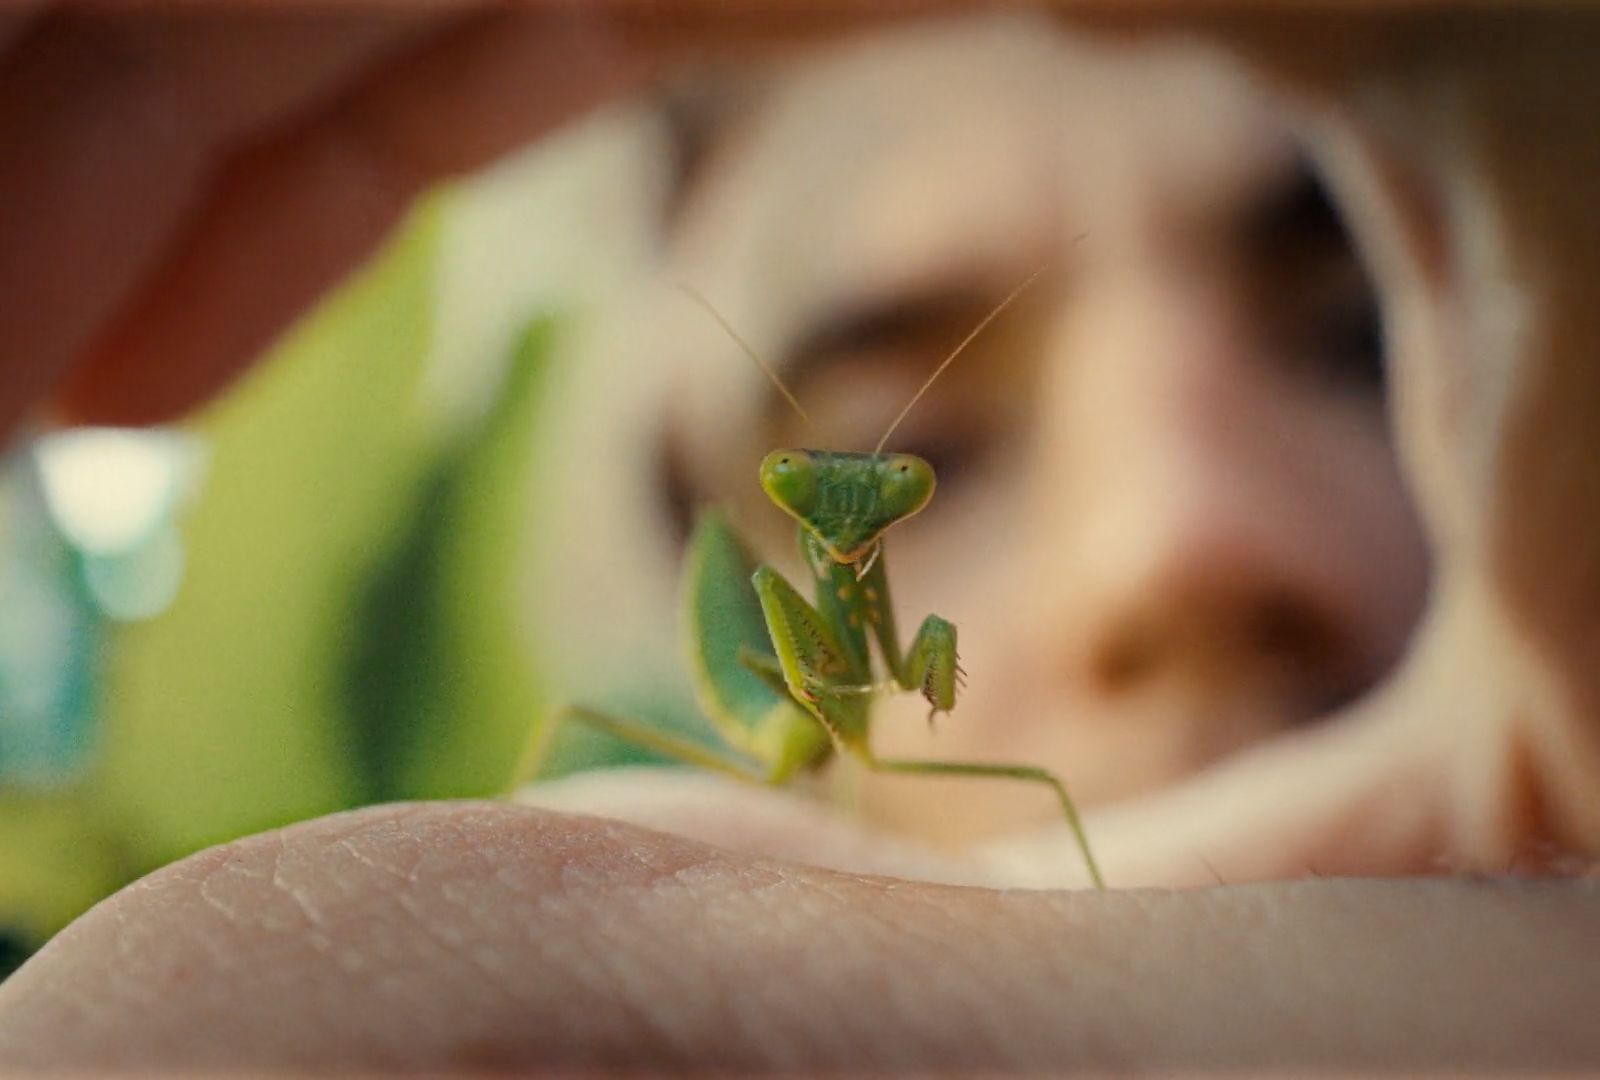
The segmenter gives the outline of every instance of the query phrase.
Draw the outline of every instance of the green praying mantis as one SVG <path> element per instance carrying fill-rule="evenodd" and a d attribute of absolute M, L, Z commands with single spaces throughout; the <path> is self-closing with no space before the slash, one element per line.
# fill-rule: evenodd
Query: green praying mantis
<path fill-rule="evenodd" d="M 896 417 L 871 453 L 784 448 L 767 454 L 759 466 L 759 483 L 776 506 L 796 520 L 800 551 L 813 579 L 814 603 L 771 567 L 757 564 L 721 510 L 702 512 L 687 547 L 684 575 L 685 636 L 697 701 L 727 748 L 723 752 L 631 719 L 584 706 L 567 705 L 547 720 L 519 774 L 531 777 L 555 727 L 569 718 L 672 759 L 758 784 L 779 785 L 844 751 L 874 772 L 1012 779 L 1048 786 L 1055 794 L 1097 889 L 1105 885 L 1074 804 L 1061 780 L 1045 769 L 1022 764 L 880 758 L 869 740 L 872 700 L 886 690 L 919 691 L 930 704 L 929 719 L 953 709 L 963 673 L 958 663 L 956 626 L 936 615 L 927 615 L 907 650 L 902 651 L 891 602 L 883 536 L 889 528 L 923 510 L 934 493 L 936 478 L 930 463 L 912 454 L 883 452 L 890 436 L 923 395 L 976 337 L 1038 277 L 1038 271 L 998 304 L 941 363 Z M 777 375 L 702 295 L 679 286 L 714 318 L 807 422 L 806 412 Z M 874 640 L 888 681 L 875 678 L 868 639 Z"/>

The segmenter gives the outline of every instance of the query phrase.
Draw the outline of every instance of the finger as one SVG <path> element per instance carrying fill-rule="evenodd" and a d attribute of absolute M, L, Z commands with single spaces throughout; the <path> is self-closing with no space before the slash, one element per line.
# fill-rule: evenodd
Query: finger
<path fill-rule="evenodd" d="M 819 800 L 797 792 L 754 786 L 723 777 L 680 768 L 627 768 L 587 772 L 522 788 L 516 795 L 517 803 L 565 813 L 587 813 L 659 830 L 742 854 L 766 856 L 846 873 L 869 873 L 956 884 L 1005 884 L 984 865 L 926 849 L 909 840 L 881 833 L 853 822 Z"/>
<path fill-rule="evenodd" d="M 473 17 L 447 35 L 376 69 L 331 108 L 227 160 L 190 220 L 182 221 L 173 250 L 105 331 L 57 397 L 64 418 L 82 422 L 139 424 L 168 419 L 208 399 L 250 364 L 286 325 L 374 250 L 419 191 L 442 179 L 471 170 L 602 102 L 639 87 L 677 61 L 732 56 L 743 62 L 784 53 L 890 18 L 900 6 L 783 11 L 760 19 L 736 18 L 689 3 L 639 11 L 623 7 L 605 13 L 557 4 Z"/>
<path fill-rule="evenodd" d="M 103 337 L 63 390 L 63 409 L 71 417 L 104 423 L 145 423 L 168 419 L 210 396 L 257 356 L 283 326 L 374 249 L 419 191 L 437 179 L 466 171 L 644 77 L 645 64 L 580 14 L 517 13 L 480 18 L 373 74 L 333 107 L 306 124 L 230 160 L 199 216 L 186 227 L 177 248 Z"/>
<path fill-rule="evenodd" d="M 1591 932 L 1600 896 L 1592 885 L 1334 882 L 1178 894 L 1000 893 L 850 876 L 743 857 L 629 826 L 497 804 L 393 806 L 325 819 L 212 850 L 157 873 L 94 909 L 0 987 L 0 1056 L 14 1067 L 165 1070 L 388 1068 L 922 1069 L 1259 1068 L 1292 1062 L 1321 1068 L 1572 1068 L 1600 1064 L 1600 1039 L 1591 1004 L 1600 990 L 1600 942 Z"/>
<path fill-rule="evenodd" d="M 25 32 L 37 16 L 43 0 L 29 0 L 11 6 L 0 14 L 0 56 L 2 56 L 14 41 Z"/>
<path fill-rule="evenodd" d="M 17 33 L 0 67 L 0 237 L 0 376 L 0 437 L 64 375 L 116 309 L 129 300 L 141 278 L 160 262 L 185 215 L 198 203 L 220 153 L 252 128 L 272 125 L 299 110 L 314 108 L 366 65 L 440 20 L 413 15 L 357 18 L 217 18 L 195 13 L 166 17 L 41 16 Z"/>

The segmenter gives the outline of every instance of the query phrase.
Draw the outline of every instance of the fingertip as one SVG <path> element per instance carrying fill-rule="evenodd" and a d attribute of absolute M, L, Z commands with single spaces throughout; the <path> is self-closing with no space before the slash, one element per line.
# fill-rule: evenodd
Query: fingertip
<path fill-rule="evenodd" d="M 527 1017 L 562 1015 L 560 984 L 589 962 L 561 949 L 562 934 L 596 934 L 591 916 L 608 896 L 630 897 L 676 875 L 706 867 L 707 881 L 726 868 L 713 848 L 612 823 L 502 803 L 394 804 L 338 814 L 215 847 L 156 871 L 101 903 L 54 939 L 0 987 L 0 1058 L 11 1068 L 146 1069 L 347 1067 L 378 1068 L 419 1061 L 450 1068 L 462 1045 L 490 1046 L 521 1039 Z M 529 1031 L 517 1047 L 531 1059 L 559 1055 L 555 1029 Z"/>

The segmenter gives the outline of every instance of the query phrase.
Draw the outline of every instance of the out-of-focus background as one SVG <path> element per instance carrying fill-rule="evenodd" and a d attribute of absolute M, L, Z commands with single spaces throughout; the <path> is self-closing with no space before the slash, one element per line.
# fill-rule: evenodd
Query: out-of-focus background
<path fill-rule="evenodd" d="M 374 261 L 294 328 L 234 392 L 185 425 L 151 431 L 35 430 L 11 449 L 0 475 L 0 971 L 115 887 L 202 846 L 341 808 L 394 799 L 493 795 L 506 790 L 533 729 L 557 701 L 582 700 L 701 736 L 677 642 L 677 561 L 697 507 L 725 504 L 763 557 L 797 571 L 788 521 L 763 501 L 754 472 L 762 452 L 795 443 L 867 450 L 933 366 L 1007 293 L 1041 265 L 1051 269 L 932 391 L 890 446 L 926 455 L 941 476 L 938 496 L 887 545 L 902 627 L 935 610 L 961 626 L 969 695 L 932 733 L 918 701 L 887 703 L 879 744 L 889 753 L 1030 760 L 1061 771 L 1090 805 L 1137 797 L 1360 699 L 1399 658 L 1427 595 L 1428 560 L 1389 446 L 1382 342 L 1371 292 L 1314 170 L 1282 116 L 1212 55 L 1177 42 L 1137 48 L 1075 38 L 1045 19 L 1006 15 L 906 24 L 783 62 L 689 69 L 645 98 L 616 106 L 423 200 Z M 842 776 L 833 783 L 869 819 L 949 847 L 1049 818 L 1051 805 L 1028 791 Z M 671 286 L 692 283 L 785 375 L 816 421 L 805 429 L 717 326 Z M 556 732 L 545 776 L 645 757 L 579 731 Z"/>

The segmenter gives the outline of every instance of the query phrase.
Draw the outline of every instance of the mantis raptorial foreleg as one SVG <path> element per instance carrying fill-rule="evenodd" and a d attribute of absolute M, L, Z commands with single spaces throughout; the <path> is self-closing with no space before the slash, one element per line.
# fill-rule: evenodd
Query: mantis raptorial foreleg
<path fill-rule="evenodd" d="M 873 548 L 874 562 L 860 577 L 859 593 L 852 589 L 851 598 L 859 612 L 858 619 L 872 631 L 891 676 L 901 689 L 921 692 L 931 706 L 930 716 L 953 709 L 962 673 L 957 657 L 957 631 L 953 624 L 937 615 L 929 615 L 924 619 L 907 652 L 901 653 L 890 595 L 886 566 L 881 560 L 882 543 Z M 826 575 L 830 582 L 840 576 L 820 557 L 822 553 L 814 553 L 812 568 L 820 577 Z"/>
<path fill-rule="evenodd" d="M 845 645 L 827 618 L 776 571 L 763 565 L 755 573 L 752 581 L 788 692 L 824 726 L 837 742 L 848 747 L 864 746 L 869 704 L 865 696 L 832 692 L 834 687 L 854 687 L 871 682 L 871 671 L 865 667 L 864 643 L 857 651 Z"/>
<path fill-rule="evenodd" d="M 961 674 L 956 652 L 956 627 L 937 615 L 928 615 L 917 634 L 896 678 L 905 690 L 919 690 L 930 703 L 930 721 L 934 713 L 951 711 L 954 707 L 957 688 Z"/>

